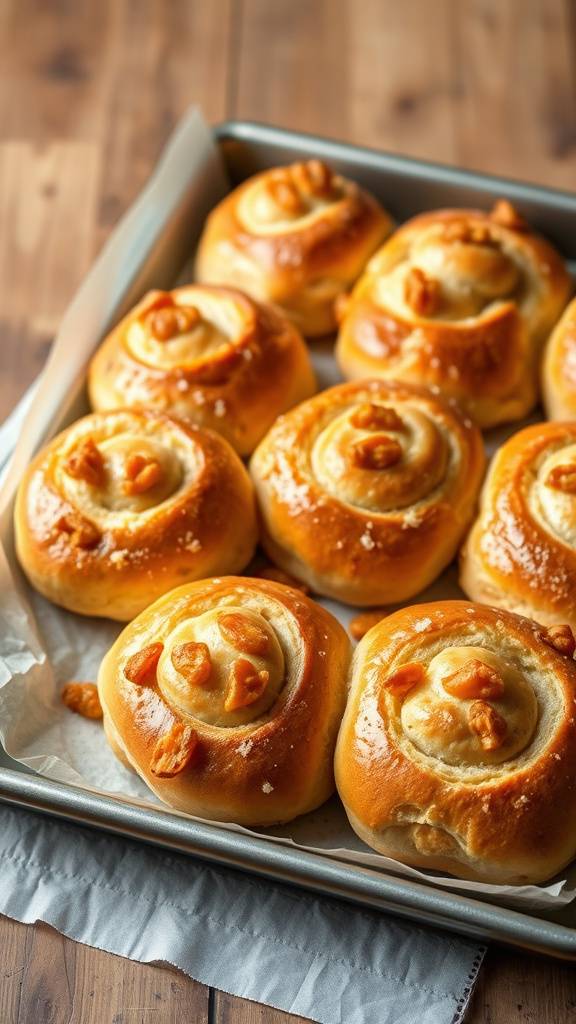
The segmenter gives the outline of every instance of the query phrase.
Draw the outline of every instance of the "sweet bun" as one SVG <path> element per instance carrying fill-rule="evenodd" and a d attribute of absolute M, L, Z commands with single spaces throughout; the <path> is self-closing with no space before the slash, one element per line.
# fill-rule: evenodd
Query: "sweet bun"
<path fill-rule="evenodd" d="M 320 805 L 334 792 L 333 751 L 346 699 L 350 646 L 343 628 L 332 615 L 297 591 L 274 582 L 247 578 L 227 577 L 188 584 L 161 598 L 126 628 L 101 663 L 98 684 L 107 738 L 118 757 L 142 777 L 153 792 L 167 805 L 199 817 L 251 826 L 285 822 Z"/>
<path fill-rule="evenodd" d="M 249 455 L 278 415 L 316 392 L 316 382 L 305 342 L 296 328 L 284 317 L 233 289 L 190 286 L 168 292 L 150 291 L 101 344 L 89 367 L 88 388 L 92 408 L 98 411 L 124 407 L 155 408 L 219 432 L 241 456 Z"/>
<path fill-rule="evenodd" d="M 547 626 L 563 620 L 576 630 L 576 422 L 562 423 L 537 423 L 518 432 L 499 449 L 492 461 L 481 496 L 480 511 L 460 552 L 460 585 L 471 599 L 502 607 L 533 618 Z"/>
<path fill-rule="evenodd" d="M 546 881 L 576 856 L 576 667 L 573 660 L 574 636 L 567 626 L 547 629 L 514 614 L 460 600 L 413 606 L 394 613 L 374 627 L 358 645 L 353 661 L 351 692 L 337 744 L 335 763 L 337 786 L 351 824 L 362 840 L 379 852 L 409 865 L 487 883 L 514 885 Z"/>
<path fill-rule="evenodd" d="M 500 200 L 490 214 L 463 208 L 424 213 L 403 224 L 370 260 L 345 309 L 337 340 L 336 358 L 346 379 L 381 376 L 434 386 L 457 400 L 482 429 L 524 417 L 538 402 L 538 367 L 543 344 L 569 298 L 571 286 L 565 262 L 551 244 L 533 232 L 507 200 Z"/>
<path fill-rule="evenodd" d="M 129 620 L 166 591 L 183 582 L 220 572 L 240 572 L 251 559 L 257 542 L 257 524 L 253 489 L 244 465 L 224 439 L 210 431 L 152 411 L 121 410 L 88 415 L 63 432 L 35 457 L 20 483 L 15 508 L 16 556 L 33 586 L 52 602 L 82 614 Z"/>
<path fill-rule="evenodd" d="M 231 285 L 241 289 L 260 301 L 271 302 L 285 313 L 307 337 L 319 336 L 335 330 L 334 302 L 342 292 L 348 290 L 360 274 L 368 258 L 392 230 L 392 221 L 375 198 L 357 184 L 331 171 L 321 160 L 312 160 L 265 171 L 250 178 L 229 194 L 209 215 L 197 251 L 194 279 L 201 284 Z"/>
<path fill-rule="evenodd" d="M 553 331 L 545 347 L 541 373 L 542 401 L 547 418 L 553 420 L 576 419 L 576 298 L 568 306 Z"/>
<path fill-rule="evenodd" d="M 431 583 L 450 562 L 473 515 L 486 461 L 480 432 L 455 406 L 422 387 L 381 380 L 341 384 L 326 390 L 279 418 L 256 450 L 249 463 L 262 521 L 262 543 L 273 563 L 308 585 L 313 591 L 353 605 L 376 605 L 406 600 Z"/>

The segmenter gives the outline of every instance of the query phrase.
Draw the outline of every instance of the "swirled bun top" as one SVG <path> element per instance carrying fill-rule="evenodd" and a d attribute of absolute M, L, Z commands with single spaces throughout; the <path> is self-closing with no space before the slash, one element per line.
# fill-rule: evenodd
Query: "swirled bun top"
<path fill-rule="evenodd" d="M 465 592 L 474 599 L 501 606 L 531 617 L 549 626 L 561 619 L 576 629 L 576 609 L 574 598 L 576 591 L 576 422 L 536 424 L 519 431 L 500 448 L 492 461 L 482 495 L 480 511 L 460 554 L 460 582 Z"/>
<path fill-rule="evenodd" d="M 383 376 L 436 386 L 457 400 L 482 429 L 524 417 L 538 401 L 538 366 L 542 346 L 568 300 L 571 288 L 567 266 L 552 245 L 534 232 L 507 201 L 499 201 L 490 214 L 464 208 L 423 213 L 402 225 L 371 259 L 346 308 L 338 337 L 336 356 L 345 378 Z"/>
<path fill-rule="evenodd" d="M 314 393 L 317 388 L 306 345 L 298 330 L 284 317 L 234 289 L 190 286 L 167 292 L 151 291 L 117 326 L 99 348 L 89 367 L 88 386 L 92 407 L 98 411 L 122 407 L 156 408 L 217 431 L 242 455 L 249 454 L 278 415 Z"/>
<path fill-rule="evenodd" d="M 176 589 L 155 603 L 126 628 L 102 662 L 98 682 L 107 736 L 115 753 L 140 775 L 165 804 L 204 818 L 257 825 L 286 821 L 321 804 L 334 791 L 333 752 L 346 698 L 350 648 L 346 633 L 332 615 L 292 588 L 260 579 L 225 577 L 201 581 Z"/>
<path fill-rule="evenodd" d="M 521 753 L 532 739 L 536 725 L 538 712 L 536 698 L 528 683 L 513 663 L 479 645 L 447 647 L 432 658 L 420 683 L 407 693 L 402 706 L 401 717 L 402 727 L 413 744 L 425 754 L 451 765 L 477 767 L 486 764 L 498 765 Z"/>
<path fill-rule="evenodd" d="M 232 605 L 223 609 L 210 609 L 176 627 L 164 647 L 158 665 L 158 681 L 161 692 L 174 707 L 208 724 L 222 727 L 246 724 L 267 711 L 278 696 L 284 682 L 284 656 L 276 635 L 266 618 L 259 611 Z M 210 688 L 204 685 L 209 677 Z"/>
<path fill-rule="evenodd" d="M 366 634 L 355 651 L 350 697 L 337 745 L 335 778 L 352 825 L 362 839 L 379 852 L 413 865 L 499 885 L 546 881 L 576 856 L 576 668 L 573 658 L 576 642 L 568 625 L 547 629 L 526 618 L 482 605 L 452 601 L 413 606 L 389 615 Z"/>
<path fill-rule="evenodd" d="M 542 401 L 547 418 L 553 420 L 567 420 L 576 419 L 576 300 L 572 300 L 566 309 L 553 331 L 545 347 L 541 371 Z"/>
<path fill-rule="evenodd" d="M 480 433 L 456 408 L 424 388 L 381 380 L 342 384 L 329 389 L 302 404 L 278 420 L 253 455 L 250 466 L 263 522 L 263 545 L 275 563 L 319 593 L 353 604 L 379 604 L 404 600 L 425 588 L 451 560 L 472 516 L 484 468 L 484 453 Z"/>
<path fill-rule="evenodd" d="M 239 571 L 247 565 L 255 549 L 258 534 L 253 489 L 243 464 L 225 440 L 212 432 L 153 411 L 120 410 L 86 416 L 61 433 L 36 456 L 20 483 L 15 510 L 16 555 L 33 586 L 56 604 L 83 614 L 127 620 L 184 579 L 197 579 L 219 570 Z"/>
<path fill-rule="evenodd" d="M 286 314 L 306 336 L 319 336 L 335 329 L 334 302 L 359 276 L 368 258 L 392 230 L 392 222 L 375 198 L 360 186 L 332 170 L 321 161 L 315 159 L 265 171 L 247 180 L 227 196 L 209 215 L 198 249 L 195 276 L 198 283 L 229 285 L 240 288 L 258 300 L 272 303 Z"/>

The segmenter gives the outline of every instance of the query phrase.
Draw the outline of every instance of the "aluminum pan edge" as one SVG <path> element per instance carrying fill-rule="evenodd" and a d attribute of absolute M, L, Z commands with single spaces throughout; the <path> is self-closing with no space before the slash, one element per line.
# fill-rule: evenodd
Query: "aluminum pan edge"
<path fill-rule="evenodd" d="M 264 838 L 243 835 L 158 811 L 129 806 L 112 797 L 97 795 L 6 768 L 0 768 L 0 802 L 46 814 L 188 855 L 333 897 L 459 933 L 468 937 L 494 940 L 570 960 L 576 960 L 576 933 L 573 929 L 545 920 L 530 917 L 513 910 L 484 903 L 407 880 L 394 878 L 369 869 L 350 868 L 327 857 L 301 850 L 277 846 Z"/>
<path fill-rule="evenodd" d="M 289 884 L 475 938 L 491 939 L 558 957 L 576 961 L 576 929 L 554 921 L 461 895 L 330 859 L 320 854 L 283 847 L 257 837 L 245 836 L 159 811 L 132 807 L 113 797 L 97 795 L 12 768 L 3 768 L 0 748 L 0 802 L 24 808 L 262 876 L 281 884 Z M 503 194 L 522 204 L 525 213 L 535 222 L 553 215 L 555 235 L 566 255 L 576 259 L 576 197 L 568 194 L 460 170 L 248 122 L 230 122 L 213 128 L 214 137 L 224 150 L 231 145 L 230 155 L 250 159 L 257 151 L 286 153 L 289 159 L 298 158 L 295 149 L 353 167 L 359 176 L 376 181 L 384 173 L 396 199 L 391 211 L 401 219 L 405 208 L 435 202 L 441 195 L 456 194 L 463 203 Z"/>
<path fill-rule="evenodd" d="M 486 202 L 505 197 L 514 202 L 531 223 L 559 247 L 574 271 L 576 258 L 576 194 L 567 191 L 423 160 L 268 125 L 247 121 L 231 121 L 218 124 L 213 129 L 213 136 L 223 149 L 224 159 L 234 184 L 260 169 L 258 155 L 265 152 L 268 166 L 313 156 L 322 158 L 374 191 L 397 220 L 404 220 L 423 210 L 448 206 L 486 206 Z M 251 152 L 255 158 L 251 163 Z"/>
<path fill-rule="evenodd" d="M 500 195 L 503 189 L 523 197 L 528 201 L 555 200 L 562 206 L 566 200 L 576 208 L 576 195 L 570 191 L 523 182 L 510 178 L 455 167 L 358 145 L 251 121 L 229 121 L 220 123 L 213 127 L 213 134 L 218 143 L 231 138 L 250 144 L 261 143 L 267 146 L 294 148 L 330 155 L 333 159 L 344 162 L 350 162 L 351 158 L 365 166 L 375 168 L 379 173 L 385 170 L 407 174 L 411 177 L 438 181 L 458 189 L 464 186 Z"/>

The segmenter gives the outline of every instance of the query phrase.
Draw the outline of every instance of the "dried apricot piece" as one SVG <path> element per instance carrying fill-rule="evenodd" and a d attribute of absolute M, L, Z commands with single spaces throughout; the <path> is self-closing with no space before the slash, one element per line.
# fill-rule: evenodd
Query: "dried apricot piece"
<path fill-rule="evenodd" d="M 237 612 L 232 612 L 219 615 L 217 622 L 220 633 L 235 649 L 243 653 L 262 656 L 266 651 L 269 643 L 269 637 L 267 632 L 250 618 Z"/>
<path fill-rule="evenodd" d="M 96 684 L 92 683 L 73 682 L 69 682 L 62 689 L 61 694 L 61 698 L 65 705 L 72 711 L 79 714 L 84 717 L 95 720 L 103 718 L 103 713 Z"/>
<path fill-rule="evenodd" d="M 80 479 L 94 486 L 102 486 L 104 471 L 104 458 L 92 437 L 86 437 L 73 447 L 64 460 L 64 471 L 74 479 Z"/>
<path fill-rule="evenodd" d="M 382 685 L 382 689 L 394 696 L 401 696 L 408 692 L 414 686 L 422 681 L 425 675 L 425 671 L 422 665 L 415 663 L 410 663 L 401 667 L 385 679 Z"/>
<path fill-rule="evenodd" d="M 159 778 L 170 778 L 180 773 L 189 763 L 198 745 L 198 734 L 189 726 L 177 721 L 166 733 L 160 736 L 155 745 L 150 762 L 150 771 Z"/>
<path fill-rule="evenodd" d="M 437 308 L 440 291 L 439 283 L 434 279 L 427 277 L 420 268 L 414 267 L 407 274 L 404 284 L 404 297 L 406 302 L 418 316 L 431 316 Z"/>
<path fill-rule="evenodd" d="M 95 546 L 101 538 L 101 534 L 98 528 L 92 523 L 75 510 L 71 509 L 60 516 L 55 525 L 57 530 L 68 535 L 71 544 L 76 547 L 88 549 Z"/>
<path fill-rule="evenodd" d="M 453 696 L 465 699 L 479 699 L 488 700 L 500 698 L 504 691 L 504 681 L 495 669 L 478 659 L 471 659 L 458 670 L 442 680 L 442 685 L 445 691 Z"/>
<path fill-rule="evenodd" d="M 529 226 L 527 222 L 508 199 L 500 199 L 495 204 L 490 214 L 490 218 L 497 223 L 506 228 L 520 232 L 525 232 L 529 230 Z"/>
<path fill-rule="evenodd" d="M 138 453 L 133 453 L 127 457 L 124 466 L 124 474 L 123 489 L 125 494 L 132 496 L 144 493 L 157 484 L 162 479 L 162 467 L 156 458 Z"/>
<path fill-rule="evenodd" d="M 124 674 L 129 681 L 137 685 L 146 685 L 146 683 L 152 682 L 152 676 L 155 670 L 163 650 L 163 644 L 160 642 L 155 642 L 146 646 L 129 657 L 124 667 Z"/>
<path fill-rule="evenodd" d="M 333 174 L 330 168 L 322 161 L 318 159 L 295 163 L 291 168 L 292 179 L 304 191 L 320 197 L 330 197 L 333 187 Z"/>
<path fill-rule="evenodd" d="M 171 652 L 171 661 L 174 667 L 191 685 L 202 686 L 210 677 L 212 670 L 212 663 L 208 647 L 204 642 L 187 642 L 175 646 Z"/>
<path fill-rule="evenodd" d="M 155 339 L 159 341 L 167 341 L 174 337 L 178 332 L 178 324 L 175 307 L 173 306 L 166 306 L 151 313 L 148 319 L 148 323 L 150 332 Z"/>
<path fill-rule="evenodd" d="M 350 417 L 350 421 L 353 426 L 358 429 L 371 430 L 388 430 L 399 431 L 403 429 L 404 425 L 402 420 L 394 408 L 373 403 L 368 402 L 359 404 Z"/>
<path fill-rule="evenodd" d="M 373 470 L 383 470 L 398 463 L 401 459 L 403 452 L 402 447 L 396 439 L 384 434 L 379 434 L 366 437 L 352 444 L 352 458 L 355 465 L 359 468 Z"/>
<path fill-rule="evenodd" d="M 240 657 L 232 666 L 228 680 L 224 701 L 224 708 L 227 713 L 241 708 L 247 707 L 254 703 L 263 695 L 269 680 L 269 672 L 265 670 L 258 671 L 250 661 Z"/>
<path fill-rule="evenodd" d="M 576 494 L 576 465 L 572 464 L 565 464 L 563 465 L 557 465 L 552 468 L 546 477 L 545 484 L 552 489 L 560 491 L 567 494 Z"/>
<path fill-rule="evenodd" d="M 385 608 L 377 608 L 362 612 L 350 620 L 348 627 L 349 631 L 354 639 L 359 640 L 375 625 L 390 614 L 389 610 Z"/>
<path fill-rule="evenodd" d="M 477 735 L 484 750 L 489 752 L 499 748 L 503 743 L 507 730 L 506 722 L 497 710 L 483 700 L 476 700 L 471 703 L 468 714 L 469 725 L 473 732 Z"/>
<path fill-rule="evenodd" d="M 188 305 L 176 306 L 176 316 L 179 333 L 183 334 L 193 329 L 200 322 L 201 318 L 200 312 L 196 307 Z"/>
<path fill-rule="evenodd" d="M 302 214 L 305 210 L 305 206 L 299 193 L 294 183 L 290 180 L 287 174 L 273 178 L 268 182 L 267 187 L 270 194 L 277 204 L 287 213 L 294 215 Z"/>
<path fill-rule="evenodd" d="M 550 646 L 563 655 L 572 658 L 576 650 L 576 639 L 572 630 L 568 623 L 545 628 L 541 638 Z"/>

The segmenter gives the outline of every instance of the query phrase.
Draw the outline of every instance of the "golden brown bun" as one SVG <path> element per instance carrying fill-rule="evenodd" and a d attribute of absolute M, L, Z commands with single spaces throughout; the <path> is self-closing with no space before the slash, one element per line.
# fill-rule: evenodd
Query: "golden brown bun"
<path fill-rule="evenodd" d="M 244 465 L 224 439 L 210 431 L 152 411 L 120 410 L 93 414 L 74 423 L 36 456 L 20 483 L 15 510 L 16 551 L 21 564 L 32 585 L 52 602 L 82 614 L 128 620 L 177 584 L 221 572 L 240 572 L 252 558 L 258 536 L 253 489 Z"/>
<path fill-rule="evenodd" d="M 346 379 L 381 376 L 434 386 L 456 399 L 482 429 L 524 417 L 538 401 L 538 367 L 542 346 L 570 295 L 570 279 L 562 258 L 548 242 L 531 231 L 506 200 L 498 202 L 491 214 L 459 209 L 425 213 L 404 224 L 374 256 L 352 294 L 340 328 L 336 349 L 336 358 Z"/>
<path fill-rule="evenodd" d="M 547 626 L 563 620 L 576 628 L 576 421 L 568 423 L 540 423 L 523 429 L 511 438 L 498 450 L 491 464 L 481 498 L 479 514 L 463 546 L 460 556 L 460 583 L 465 593 L 473 599 L 502 607 L 534 618 Z"/>
<path fill-rule="evenodd" d="M 543 404 L 547 418 L 553 420 L 561 420 L 576 419 L 576 298 L 569 305 L 551 334 L 544 351 L 541 380 Z"/>
<path fill-rule="evenodd" d="M 348 290 L 361 273 L 368 258 L 392 230 L 392 222 L 375 198 L 355 183 L 333 172 L 318 159 L 265 171 L 247 180 L 226 197 L 208 217 L 198 250 L 194 277 L 200 284 L 217 284 L 238 287 L 258 300 L 272 303 L 286 314 L 307 337 L 318 336 L 335 330 L 334 302 L 342 292 Z"/>
<path fill-rule="evenodd" d="M 88 384 L 91 406 L 98 411 L 124 407 L 155 408 L 219 432 L 241 456 L 249 455 L 278 415 L 316 392 L 316 382 L 305 342 L 296 328 L 271 308 L 263 306 L 233 289 L 187 286 L 169 292 L 151 291 L 116 327 L 99 348 L 89 368 Z"/>
<path fill-rule="evenodd" d="M 138 773 L 159 798 L 171 807 L 207 819 L 237 822 L 245 826 L 281 823 L 320 806 L 334 791 L 333 751 L 346 699 L 350 646 L 344 630 L 333 616 L 297 591 L 270 581 L 230 577 L 203 581 L 178 588 L 155 603 L 126 628 L 102 662 L 98 682 L 107 736 L 116 754 Z"/>
<path fill-rule="evenodd" d="M 574 637 L 564 629 L 558 635 L 510 613 L 462 601 L 448 601 L 415 606 L 396 612 L 376 625 L 359 644 L 353 660 L 351 692 L 338 741 L 335 762 L 337 786 L 353 828 L 367 844 L 383 854 L 416 867 L 450 873 L 481 882 L 516 885 L 545 881 L 576 856 L 576 667 L 572 659 Z M 559 653 L 565 640 L 567 655 Z"/>
<path fill-rule="evenodd" d="M 453 557 L 473 514 L 485 464 L 481 433 L 455 406 L 421 387 L 381 380 L 335 385 L 280 418 L 254 452 L 250 465 L 263 525 L 262 543 L 273 562 L 317 592 L 358 606 L 402 601 L 416 594 L 436 578 Z"/>

